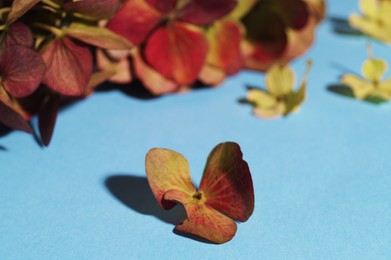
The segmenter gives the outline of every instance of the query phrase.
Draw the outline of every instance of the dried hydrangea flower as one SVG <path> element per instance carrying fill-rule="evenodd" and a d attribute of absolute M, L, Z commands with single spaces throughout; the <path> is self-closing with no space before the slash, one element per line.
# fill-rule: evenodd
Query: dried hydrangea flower
<path fill-rule="evenodd" d="M 306 93 L 306 81 L 312 62 L 307 62 L 307 69 L 299 88 L 296 92 L 294 89 L 295 79 L 295 73 L 289 66 L 275 65 L 266 73 L 265 81 L 266 85 L 266 90 L 254 88 L 250 89 L 247 94 L 247 101 L 254 106 L 253 114 L 263 118 L 273 118 L 287 115 L 293 111 L 297 110 L 302 102 L 304 102 Z"/>
<path fill-rule="evenodd" d="M 201 237 L 216 243 L 224 243 L 232 239 L 237 229 L 236 221 L 244 222 L 251 216 L 254 208 L 254 194 L 252 180 L 248 165 L 242 158 L 242 153 L 238 144 L 231 142 L 226 142 L 218 145 L 213 149 L 208 158 L 199 189 L 197 189 L 191 181 L 188 162 L 182 155 L 172 150 L 156 148 L 150 150 L 146 157 L 146 171 L 149 184 L 157 201 L 162 208 L 169 210 L 178 203 L 183 205 L 187 214 L 187 219 L 181 224 L 176 226 L 176 230 Z"/>

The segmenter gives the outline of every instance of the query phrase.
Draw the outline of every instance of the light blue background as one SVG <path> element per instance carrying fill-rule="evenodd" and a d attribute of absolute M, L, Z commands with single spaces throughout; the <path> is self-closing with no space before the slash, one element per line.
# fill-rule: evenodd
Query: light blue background
<path fill-rule="evenodd" d="M 320 26 L 316 43 L 308 55 L 292 64 L 298 74 L 303 75 L 306 57 L 314 60 L 314 66 L 310 75 L 308 99 L 299 113 L 280 120 L 262 120 L 252 116 L 250 107 L 236 102 L 246 94 L 246 85 L 263 86 L 263 75 L 246 71 L 229 79 L 219 89 L 198 91 L 148 100 L 129 97 L 118 91 L 100 93 L 61 112 L 51 145 L 46 149 L 40 148 L 31 136 L 16 131 L 0 139 L 0 192 L 0 259 L 391 259 L 391 104 L 376 106 L 338 96 L 327 91 L 326 86 L 337 82 L 342 72 L 334 64 L 339 64 L 358 72 L 366 55 L 366 39 L 335 35 L 328 21 Z M 252 172 L 256 197 L 255 212 L 248 222 L 239 225 L 238 232 L 232 241 L 222 245 L 207 244 L 174 234 L 172 221 L 182 211 L 166 212 L 158 208 L 146 185 L 144 166 L 144 156 L 151 147 L 164 147 L 178 151 L 187 157 L 195 183 L 199 183 L 207 155 L 214 146 L 222 141 L 234 141 L 239 143 Z M 329 1 L 329 15 L 345 17 L 357 8 L 356 0 L 342 1 Z M 375 55 L 391 61 L 391 47 L 373 44 Z"/>

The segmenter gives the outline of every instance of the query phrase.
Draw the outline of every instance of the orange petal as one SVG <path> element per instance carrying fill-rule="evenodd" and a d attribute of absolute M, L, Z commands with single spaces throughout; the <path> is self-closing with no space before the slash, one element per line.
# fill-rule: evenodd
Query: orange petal
<path fill-rule="evenodd" d="M 232 142 L 228 142 L 217 145 L 210 154 L 207 162 L 201 182 L 199 192 L 205 196 L 206 200 L 206 204 L 232 218 L 239 221 L 246 221 L 252 214 L 254 207 L 254 194 L 252 180 L 248 165 L 242 158 L 242 153 L 238 144 Z"/>
<path fill-rule="evenodd" d="M 167 199 L 163 197 L 166 192 L 173 190 L 182 194 L 182 198 L 185 197 L 191 198 L 196 192 L 195 187 L 190 178 L 189 168 L 187 160 L 180 154 L 171 150 L 158 148 L 154 148 L 149 151 L 146 156 L 146 171 L 148 182 L 155 197 L 161 207 L 165 209 L 170 209 L 176 204 L 171 201 L 172 198 Z"/>
<path fill-rule="evenodd" d="M 183 23 L 175 22 L 161 27 L 154 32 L 147 41 L 145 48 L 145 57 L 147 62 L 157 71 L 167 78 L 171 79 L 181 85 L 185 85 L 193 83 L 197 78 L 205 62 L 208 49 L 208 44 L 202 30 L 196 27 Z"/>

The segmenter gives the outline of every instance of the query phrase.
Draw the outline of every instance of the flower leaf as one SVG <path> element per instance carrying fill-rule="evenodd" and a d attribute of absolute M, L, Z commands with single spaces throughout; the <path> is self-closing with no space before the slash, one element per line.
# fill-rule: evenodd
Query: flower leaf
<path fill-rule="evenodd" d="M 64 9 L 92 17 L 98 20 L 107 19 L 111 18 L 117 11 L 121 3 L 121 0 L 86 0 L 80 1 L 66 0 L 63 6 Z"/>
<path fill-rule="evenodd" d="M 7 23 L 10 24 L 16 21 L 35 5 L 39 2 L 41 1 L 39 0 L 14 0 L 11 7 L 9 14 L 8 13 Z"/>
<path fill-rule="evenodd" d="M 128 49 L 132 48 L 132 44 L 125 38 L 103 27 L 91 26 L 79 23 L 72 23 L 69 27 L 65 29 L 65 34 L 71 37 L 79 40 L 85 43 L 98 47 L 106 49 Z"/>

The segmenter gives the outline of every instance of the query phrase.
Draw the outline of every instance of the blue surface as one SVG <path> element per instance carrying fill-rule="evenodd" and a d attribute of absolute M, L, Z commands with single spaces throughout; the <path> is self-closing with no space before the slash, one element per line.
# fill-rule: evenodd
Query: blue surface
<path fill-rule="evenodd" d="M 292 64 L 300 76 L 303 72 L 306 58 L 314 59 L 314 67 L 310 75 L 308 99 L 299 113 L 282 120 L 262 120 L 252 116 L 250 107 L 237 103 L 238 99 L 245 96 L 245 85 L 263 85 L 263 75 L 246 71 L 229 79 L 219 89 L 195 91 L 184 95 L 173 95 L 151 100 L 142 100 L 129 97 L 117 91 L 100 93 L 61 112 L 50 148 L 41 149 L 31 136 L 16 131 L 0 139 L 0 232 L 0 259 L 258 259 L 391 259 L 391 158 L 391 104 L 376 106 L 338 96 L 327 91 L 327 86 L 336 82 L 341 72 L 335 63 L 359 72 L 362 61 L 366 58 L 366 39 L 336 35 L 327 21 L 319 29 L 317 43 L 306 57 Z M 195 183 L 199 183 L 206 158 L 212 148 L 221 141 L 234 141 L 239 143 L 252 172 L 256 197 L 255 212 L 248 222 L 239 225 L 238 232 L 232 241 L 222 245 L 210 245 L 174 234 L 172 222 L 182 211 L 166 212 L 158 208 L 146 184 L 144 165 L 145 154 L 151 147 L 166 147 L 180 152 L 188 158 Z M 330 14 L 345 17 L 357 8 L 356 0 L 342 1 L 329 1 Z M 391 61 L 390 47 L 374 44 L 375 55 Z"/>

